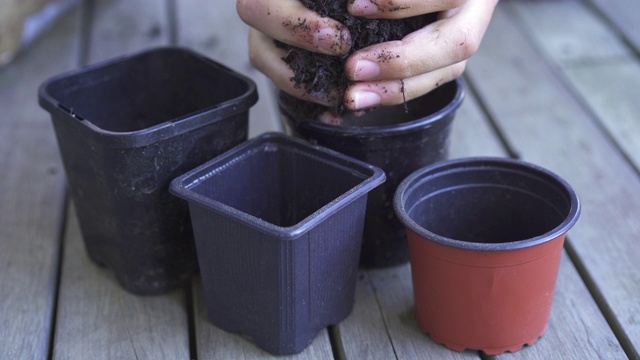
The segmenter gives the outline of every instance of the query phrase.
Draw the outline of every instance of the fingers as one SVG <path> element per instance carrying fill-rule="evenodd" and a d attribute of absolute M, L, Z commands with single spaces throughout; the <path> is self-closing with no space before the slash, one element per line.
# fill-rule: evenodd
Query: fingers
<path fill-rule="evenodd" d="M 237 11 L 242 20 L 253 28 L 257 29 L 273 38 L 294 46 L 303 48 L 307 50 L 332 55 L 344 55 L 350 48 L 350 36 L 347 28 L 335 20 L 328 18 L 322 18 L 319 14 L 308 9 L 298 0 L 237 0 Z"/>
<path fill-rule="evenodd" d="M 282 59 L 286 55 L 286 51 L 276 46 L 273 39 L 266 35 L 252 28 L 249 34 L 249 55 L 252 65 L 272 80 L 277 87 L 286 92 L 296 97 L 327 106 L 331 106 L 336 105 L 328 99 L 335 98 L 322 94 L 310 94 L 303 88 L 295 88 L 294 84 L 290 79 L 294 76 L 293 72 Z"/>
<path fill-rule="evenodd" d="M 400 19 L 418 15 L 443 11 L 459 7 L 464 3 L 464 0 L 432 0 L 428 1 L 422 0 L 356 0 L 348 2 L 348 10 L 352 15 L 370 18 Z"/>
<path fill-rule="evenodd" d="M 345 66 L 345 71 L 350 80 L 357 81 L 365 81 L 399 79 L 410 78 L 469 59 L 477 50 L 488 25 L 493 11 L 492 1 L 482 0 L 470 0 L 455 12 L 449 12 L 451 17 L 442 19 L 410 34 L 401 40 L 377 44 L 358 51 L 351 55 Z"/>
<path fill-rule="evenodd" d="M 345 107 L 350 110 L 355 111 L 381 106 L 397 105 L 416 98 L 425 94 L 444 84 L 457 78 L 463 73 L 466 65 L 466 60 L 458 63 L 433 71 L 403 80 L 386 80 L 370 82 L 359 82 L 349 87 L 345 93 L 344 100 Z"/>
<path fill-rule="evenodd" d="M 457 8 L 441 11 L 439 20 L 406 36 L 401 40 L 376 44 L 353 53 L 346 61 L 345 72 L 348 78 L 356 83 L 347 90 L 344 99 L 346 107 L 351 110 L 360 110 L 378 106 L 397 105 L 427 93 L 442 84 L 459 77 L 463 72 L 467 61 L 477 50 L 488 26 L 497 0 L 469 0 Z M 396 5 L 417 3 L 415 0 L 393 0 Z M 381 0 L 372 0 L 380 5 L 391 1 Z M 453 2 L 435 1 L 436 5 Z"/>

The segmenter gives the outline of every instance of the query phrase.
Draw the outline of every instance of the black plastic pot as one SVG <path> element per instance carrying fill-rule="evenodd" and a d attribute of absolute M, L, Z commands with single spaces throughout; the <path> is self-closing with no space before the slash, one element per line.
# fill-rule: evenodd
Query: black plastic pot
<path fill-rule="evenodd" d="M 168 187 L 172 179 L 247 139 L 248 110 L 258 100 L 255 85 L 251 80 L 211 60 L 187 50 L 176 48 L 161 48 L 115 59 L 55 77 L 42 84 L 39 90 L 39 104 L 50 112 L 87 251 L 92 260 L 111 269 L 122 286 L 134 294 L 161 294 L 178 287 L 198 269 L 187 205 L 169 194 Z"/>
<path fill-rule="evenodd" d="M 392 207 L 393 195 L 398 185 L 405 177 L 418 168 L 446 159 L 448 150 L 450 127 L 456 111 L 463 101 L 464 95 L 464 85 L 461 79 L 443 85 L 430 93 L 407 103 L 408 113 L 403 105 L 379 108 L 357 117 L 347 113 L 343 125 L 337 126 L 320 123 L 311 119 L 301 118 L 299 113 L 294 108 L 295 103 L 287 93 L 280 92 L 280 109 L 289 133 L 379 167 L 385 171 L 387 178 L 386 184 L 371 192 L 366 218 L 361 259 L 362 267 L 381 267 L 405 263 L 409 260 L 408 255 L 407 241 L 403 225 L 397 219 Z"/>
<path fill-rule="evenodd" d="M 385 177 L 382 170 L 330 150 L 277 134 L 267 134 L 242 144 L 172 182 L 170 191 L 189 202 L 209 319 L 215 325 L 226 331 L 243 334 L 260 347 L 274 354 L 290 354 L 299 352 L 309 345 L 321 329 L 341 321 L 350 313 L 353 303 L 367 197 L 369 191 L 383 182 Z"/>

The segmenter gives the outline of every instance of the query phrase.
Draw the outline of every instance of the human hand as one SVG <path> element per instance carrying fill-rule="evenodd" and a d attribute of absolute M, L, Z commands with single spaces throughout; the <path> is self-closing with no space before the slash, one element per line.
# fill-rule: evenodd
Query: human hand
<path fill-rule="evenodd" d="M 478 49 L 498 0 L 452 0 L 436 1 L 414 0 L 356 0 L 348 4 L 348 10 L 352 15 L 373 18 L 397 19 L 435 12 L 439 13 L 438 20 L 406 36 L 402 39 L 373 45 L 355 52 L 347 60 L 345 66 L 345 75 L 355 83 L 348 87 L 344 95 L 345 106 L 352 110 L 358 110 L 381 106 L 400 104 L 425 94 L 439 86 L 458 77 L 463 73 L 467 61 Z"/>
<path fill-rule="evenodd" d="M 438 12 L 439 20 L 411 33 L 400 40 L 380 43 L 362 49 L 350 55 L 344 66 L 346 76 L 353 82 L 346 90 L 343 99 L 336 99 L 332 94 L 310 92 L 292 83 L 293 72 L 282 59 L 287 54 L 286 50 L 277 47 L 272 40 L 276 39 L 287 44 L 328 55 L 339 56 L 350 52 L 351 36 L 342 24 L 330 18 L 324 18 L 304 6 L 297 0 L 238 0 L 237 9 L 241 18 L 253 28 L 250 33 L 250 58 L 253 65 L 273 80 L 279 88 L 295 96 L 325 105 L 334 105 L 342 100 L 347 109 L 358 110 L 384 105 L 394 105 L 416 98 L 461 75 L 466 65 L 466 60 L 476 52 L 489 22 L 497 0 L 447 0 L 435 1 L 413 0 L 358 0 L 349 2 L 348 9 L 352 15 L 368 18 L 397 19 Z"/>
<path fill-rule="evenodd" d="M 338 56 L 346 54 L 350 49 L 350 34 L 344 25 L 331 18 L 323 18 L 317 13 L 308 9 L 298 0 L 237 0 L 237 11 L 242 20 L 251 27 L 249 35 L 249 55 L 252 65 L 262 72 L 273 81 L 278 88 L 294 96 L 327 106 L 336 105 L 337 97 L 321 93 L 310 93 L 306 89 L 296 86 L 290 79 L 294 76 L 293 72 L 282 59 L 288 53 L 284 49 L 277 47 L 274 40 L 311 51 L 327 55 Z"/>

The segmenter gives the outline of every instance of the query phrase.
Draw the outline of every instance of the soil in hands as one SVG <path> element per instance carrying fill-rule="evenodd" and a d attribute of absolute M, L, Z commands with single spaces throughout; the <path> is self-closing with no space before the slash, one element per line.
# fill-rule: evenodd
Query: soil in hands
<path fill-rule="evenodd" d="M 309 94 L 325 94 L 331 102 L 342 104 L 344 93 L 350 82 L 344 73 L 344 64 L 350 54 L 360 49 L 374 44 L 401 39 L 405 36 L 436 20 L 436 14 L 430 14 L 397 20 L 379 19 L 368 19 L 351 16 L 347 10 L 347 5 L 350 0 L 300 0 L 306 7 L 317 12 L 322 16 L 332 18 L 343 24 L 348 30 L 351 36 L 351 47 L 349 52 L 341 57 L 332 56 L 316 53 L 281 43 L 277 44 L 288 51 L 283 59 L 293 71 L 294 75 L 291 79 L 296 88 L 304 88 Z M 297 109 L 294 113 L 301 114 L 308 120 L 316 120 L 321 113 L 326 118 L 326 111 L 330 112 L 333 118 L 339 119 L 345 107 L 341 104 L 335 108 L 330 108 L 285 96 L 287 106 Z M 295 22 L 284 22 L 283 26 L 296 31 L 302 29 L 304 36 L 314 36 L 318 30 L 308 25 L 305 19 L 300 18 Z M 377 61 L 384 62 L 400 56 L 391 52 L 382 50 L 378 57 Z M 398 7 L 390 6 L 386 11 L 398 11 Z"/>

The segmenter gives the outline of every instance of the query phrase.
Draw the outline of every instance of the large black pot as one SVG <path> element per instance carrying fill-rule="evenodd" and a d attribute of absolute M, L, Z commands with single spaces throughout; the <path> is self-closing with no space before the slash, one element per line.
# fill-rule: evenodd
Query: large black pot
<path fill-rule="evenodd" d="M 380 267 L 396 265 L 408 262 L 408 249 L 404 227 L 397 219 L 392 206 L 394 192 L 401 181 L 416 169 L 447 159 L 450 128 L 456 111 L 462 103 L 464 96 L 464 83 L 459 79 L 445 84 L 431 92 L 409 102 L 405 105 L 378 108 L 361 116 L 345 115 L 343 124 L 339 126 L 321 123 L 305 117 L 297 108 L 298 100 L 281 91 L 279 98 L 279 106 L 287 131 L 294 135 L 379 167 L 386 172 L 387 182 L 371 192 L 369 196 L 360 264 L 364 267 Z"/>

